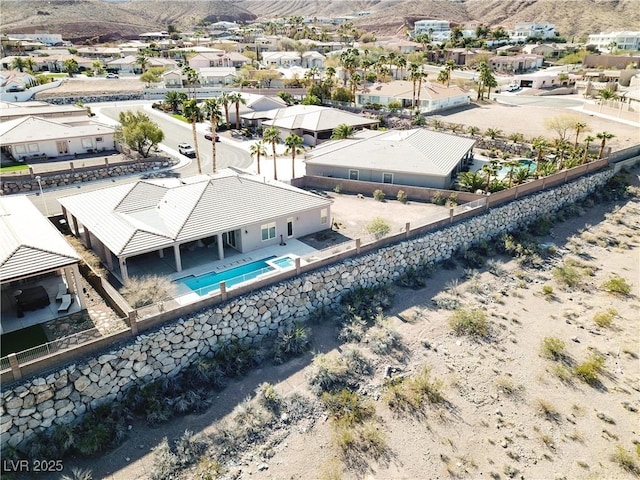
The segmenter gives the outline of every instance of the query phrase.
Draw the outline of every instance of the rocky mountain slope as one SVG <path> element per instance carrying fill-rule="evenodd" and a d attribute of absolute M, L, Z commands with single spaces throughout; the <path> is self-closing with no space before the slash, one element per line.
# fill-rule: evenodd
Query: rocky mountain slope
<path fill-rule="evenodd" d="M 353 22 L 359 27 L 376 33 L 379 37 L 401 34 L 405 28 L 411 29 L 415 20 L 426 18 L 446 19 L 459 23 L 478 21 L 494 26 L 501 25 L 508 27 L 522 21 L 546 21 L 554 23 L 558 31 L 569 40 L 604 30 L 636 30 L 640 22 L 640 11 L 636 0 L 377 0 L 221 0 L 197 1 L 143 0 L 106 1 L 100 0 L 65 0 L 36 1 L 3 0 L 2 5 L 2 33 L 45 31 L 60 33 L 67 39 L 74 41 L 92 38 L 98 41 L 135 37 L 141 32 L 166 29 L 170 23 L 181 29 L 188 29 L 203 19 L 212 22 L 219 20 L 251 21 L 255 19 L 272 19 L 295 15 L 325 17 L 351 14 L 362 11 L 370 11 L 370 15 L 359 17 Z"/>

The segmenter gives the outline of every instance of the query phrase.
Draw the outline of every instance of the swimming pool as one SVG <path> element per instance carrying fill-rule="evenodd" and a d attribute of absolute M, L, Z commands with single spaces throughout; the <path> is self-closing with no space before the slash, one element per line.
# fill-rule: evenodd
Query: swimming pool
<path fill-rule="evenodd" d="M 535 174 L 536 166 L 536 161 L 531 159 L 523 158 L 518 158 L 517 160 L 521 166 L 513 168 L 514 174 L 518 170 L 522 168 L 527 168 L 530 175 Z M 498 177 L 503 179 L 508 177 L 512 167 L 503 164 L 498 172 Z"/>
<path fill-rule="evenodd" d="M 224 281 L 227 288 L 256 278 L 263 274 L 273 272 L 277 270 L 285 270 L 295 265 L 295 258 L 290 256 L 284 256 L 280 257 L 273 256 L 249 263 L 216 273 L 212 272 L 197 276 L 188 276 L 175 281 L 176 283 L 184 285 L 197 294 L 203 296 L 220 289 L 219 283 Z"/>

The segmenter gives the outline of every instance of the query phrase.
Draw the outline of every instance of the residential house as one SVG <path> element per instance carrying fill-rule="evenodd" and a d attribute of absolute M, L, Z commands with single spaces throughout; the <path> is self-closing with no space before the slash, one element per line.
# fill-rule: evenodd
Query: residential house
<path fill-rule="evenodd" d="M 205 68 L 200 68 L 198 72 L 201 86 L 207 87 L 210 86 L 226 86 L 231 85 L 236 81 L 237 72 L 235 68 L 231 67 L 210 67 Z"/>
<path fill-rule="evenodd" d="M 61 35 L 61 34 L 48 33 L 44 32 L 37 33 L 12 33 L 8 35 L 11 39 L 36 42 L 45 45 L 51 46 L 62 45 L 65 43 Z"/>
<path fill-rule="evenodd" d="M 89 58 L 95 60 L 105 61 L 114 59 L 122 57 L 122 50 L 118 47 L 96 47 L 92 46 L 90 47 L 81 47 L 77 49 L 77 55 L 84 58 Z"/>
<path fill-rule="evenodd" d="M 64 67 L 65 61 L 73 59 L 77 62 L 80 72 L 92 69 L 92 64 L 94 60 L 66 53 L 54 53 L 47 56 L 38 56 L 32 57 L 36 65 L 36 71 L 47 71 L 55 73 L 59 73 L 64 71 Z"/>
<path fill-rule="evenodd" d="M 166 88 L 183 88 L 183 79 L 185 76 L 181 69 L 172 69 L 174 70 L 165 71 L 161 76 L 163 81 Z"/>
<path fill-rule="evenodd" d="M 306 175 L 361 181 L 443 189 L 450 188 L 456 176 L 473 156 L 472 151 L 476 140 L 424 129 L 394 130 L 383 132 L 365 131 L 359 132 L 347 139 L 328 142 L 305 153 Z"/>
<path fill-rule="evenodd" d="M 0 331 L 4 334 L 51 320 L 59 316 L 77 312 L 86 308 L 78 265 L 80 257 L 59 232 L 39 211 L 27 196 L 22 195 L 0 196 L 0 268 L 1 324 Z"/>
<path fill-rule="evenodd" d="M 96 123 L 67 124 L 57 120 L 30 116 L 7 121 L 0 124 L 0 141 L 3 151 L 20 162 L 33 157 L 44 158 L 68 157 L 72 155 L 114 150 L 114 128 Z"/>
<path fill-rule="evenodd" d="M 444 62 L 451 60 L 455 62 L 458 66 L 469 66 L 474 64 L 479 55 L 487 55 L 487 51 L 481 50 L 472 49 L 464 48 L 449 48 L 444 50 Z"/>
<path fill-rule="evenodd" d="M 534 70 L 541 67 L 543 63 L 543 57 L 540 55 L 533 55 L 519 54 L 521 55 L 506 56 L 502 55 L 494 56 L 489 59 L 489 65 L 494 71 L 502 73 L 523 73 Z"/>
<path fill-rule="evenodd" d="M 419 20 L 414 23 L 414 36 L 423 33 L 433 36 L 435 34 L 450 31 L 451 25 L 449 21 L 445 20 L 425 19 L 427 20 Z"/>
<path fill-rule="evenodd" d="M 263 65 L 268 66 L 283 67 L 302 66 L 301 54 L 294 51 L 266 51 L 261 54 L 261 61 Z"/>
<path fill-rule="evenodd" d="M 17 92 L 25 90 L 36 84 L 35 76 L 26 72 L 21 72 L 14 70 L 7 71 L 0 71 L 0 92 Z"/>
<path fill-rule="evenodd" d="M 640 67 L 640 56 L 612 55 L 607 55 L 587 54 L 583 61 L 583 67 L 588 69 L 592 68 L 601 69 L 610 69 L 614 68 L 622 70 L 629 68 L 635 69 Z"/>
<path fill-rule="evenodd" d="M 356 105 L 361 106 L 376 104 L 387 106 L 394 101 L 400 102 L 402 108 L 412 108 L 412 102 L 416 100 L 416 107 L 423 112 L 433 112 L 470 104 L 470 95 L 459 87 L 454 85 L 447 86 L 435 82 L 423 81 L 419 93 L 414 94 L 413 82 L 403 80 L 381 84 L 377 83 L 356 93 Z"/>
<path fill-rule="evenodd" d="M 598 34 L 590 34 L 587 45 L 595 46 L 599 51 L 608 53 L 619 50 L 632 51 L 636 51 L 640 50 L 640 32 L 636 31 L 618 31 L 614 32 L 601 32 Z"/>
<path fill-rule="evenodd" d="M 127 56 L 106 62 L 105 66 L 107 70 L 123 74 L 138 75 L 142 73 L 142 66 L 138 61 L 138 56 L 128 55 Z M 175 60 L 161 57 L 146 57 L 146 69 L 155 67 L 167 69 L 173 69 L 177 67 L 177 63 Z"/>
<path fill-rule="evenodd" d="M 573 87 L 581 77 L 581 76 L 573 74 L 565 74 L 566 78 L 560 78 L 560 75 L 564 72 L 558 72 L 542 70 L 542 71 L 519 75 L 515 78 L 514 82 L 522 87 L 527 87 L 537 89 L 551 88 L 564 86 L 565 87 Z"/>
<path fill-rule="evenodd" d="M 330 138 L 334 129 L 338 126 L 344 124 L 351 126 L 355 130 L 366 128 L 376 128 L 380 120 L 365 117 L 336 109 L 320 106 L 296 105 L 264 113 L 271 119 L 262 121 L 263 128 L 274 126 L 279 129 L 283 139 L 293 133 L 303 138 L 305 144 L 314 146 Z"/>
<path fill-rule="evenodd" d="M 273 116 L 273 111 L 287 106 L 285 102 L 280 97 L 274 96 L 268 96 L 241 91 L 236 93 L 239 93 L 245 102 L 239 104 L 239 111 L 242 124 L 246 126 L 252 126 L 256 127 L 260 126 L 263 120 L 270 120 Z M 235 125 L 235 103 L 230 108 L 229 112 L 230 116 L 230 122 Z"/>
<path fill-rule="evenodd" d="M 235 252 L 244 253 L 270 246 L 277 245 L 290 238 L 297 238 L 330 228 L 330 200 L 279 182 L 268 182 L 263 178 L 235 169 L 226 169 L 212 176 L 199 176 L 181 179 L 145 180 L 60 198 L 64 215 L 75 234 L 97 253 L 110 271 L 124 282 L 132 275 L 148 273 L 143 266 L 145 261 L 167 262 L 175 272 L 181 272 L 190 252 L 197 250 L 199 262 L 221 260 Z"/>
<path fill-rule="evenodd" d="M 558 58 L 560 51 L 554 44 L 529 44 L 522 47 L 522 53 L 532 55 L 530 54 L 540 55 L 546 58 Z"/>
<path fill-rule="evenodd" d="M 510 33 L 510 37 L 511 41 L 525 43 L 530 38 L 535 38 L 544 39 L 555 38 L 556 36 L 555 26 L 552 24 L 544 22 L 527 22 L 516 24 L 514 29 Z"/>

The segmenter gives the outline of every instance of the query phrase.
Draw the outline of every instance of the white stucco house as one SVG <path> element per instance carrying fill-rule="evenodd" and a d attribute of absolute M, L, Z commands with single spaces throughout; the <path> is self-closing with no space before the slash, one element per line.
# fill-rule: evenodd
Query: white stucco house
<path fill-rule="evenodd" d="M 235 169 L 226 169 L 215 175 L 140 181 L 60 198 L 63 212 L 74 234 L 82 239 L 87 247 L 92 248 L 111 272 L 124 282 L 136 272 L 136 264 L 151 258 L 155 261 L 168 263 L 175 272 L 181 272 L 187 252 L 198 251 L 198 262 L 221 260 L 235 251 L 243 253 L 280 244 L 288 239 L 300 237 L 330 228 L 330 216 L 331 200 L 288 185 L 273 181 Z M 140 275 L 147 271 L 138 269 Z"/>
<path fill-rule="evenodd" d="M 51 158 L 113 150 L 115 148 L 113 127 L 91 122 L 83 122 L 79 124 L 68 124 L 52 119 L 29 116 L 6 121 L 0 124 L 0 141 L 3 151 L 19 161 L 24 161 L 30 158 Z"/>

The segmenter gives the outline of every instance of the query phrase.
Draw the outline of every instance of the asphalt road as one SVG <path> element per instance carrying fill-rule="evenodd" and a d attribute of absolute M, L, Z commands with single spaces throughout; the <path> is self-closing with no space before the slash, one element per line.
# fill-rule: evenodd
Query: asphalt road
<path fill-rule="evenodd" d="M 159 148 L 183 160 L 183 165 L 172 170 L 179 176 L 189 176 L 197 174 L 197 162 L 193 159 L 188 159 L 177 152 L 177 144 L 183 142 L 193 144 L 192 130 L 190 125 L 144 107 L 152 102 L 120 102 L 107 104 L 91 104 L 92 109 L 98 114 L 99 120 L 108 123 L 114 123 L 120 112 L 128 110 L 145 110 L 165 133 L 165 139 Z M 131 183 L 141 178 L 145 173 L 101 180 L 45 190 L 41 196 L 39 191 L 29 195 L 31 200 L 41 212 L 47 216 L 61 214 L 61 207 L 57 200 L 62 197 L 95 190 L 106 187 Z M 231 166 L 246 168 L 251 165 L 252 160 L 248 152 L 231 144 L 225 142 L 224 137 L 221 142 L 216 142 L 216 158 L 218 170 Z M 203 174 L 212 174 L 213 168 L 211 142 L 204 138 L 204 133 L 197 133 Z"/>

